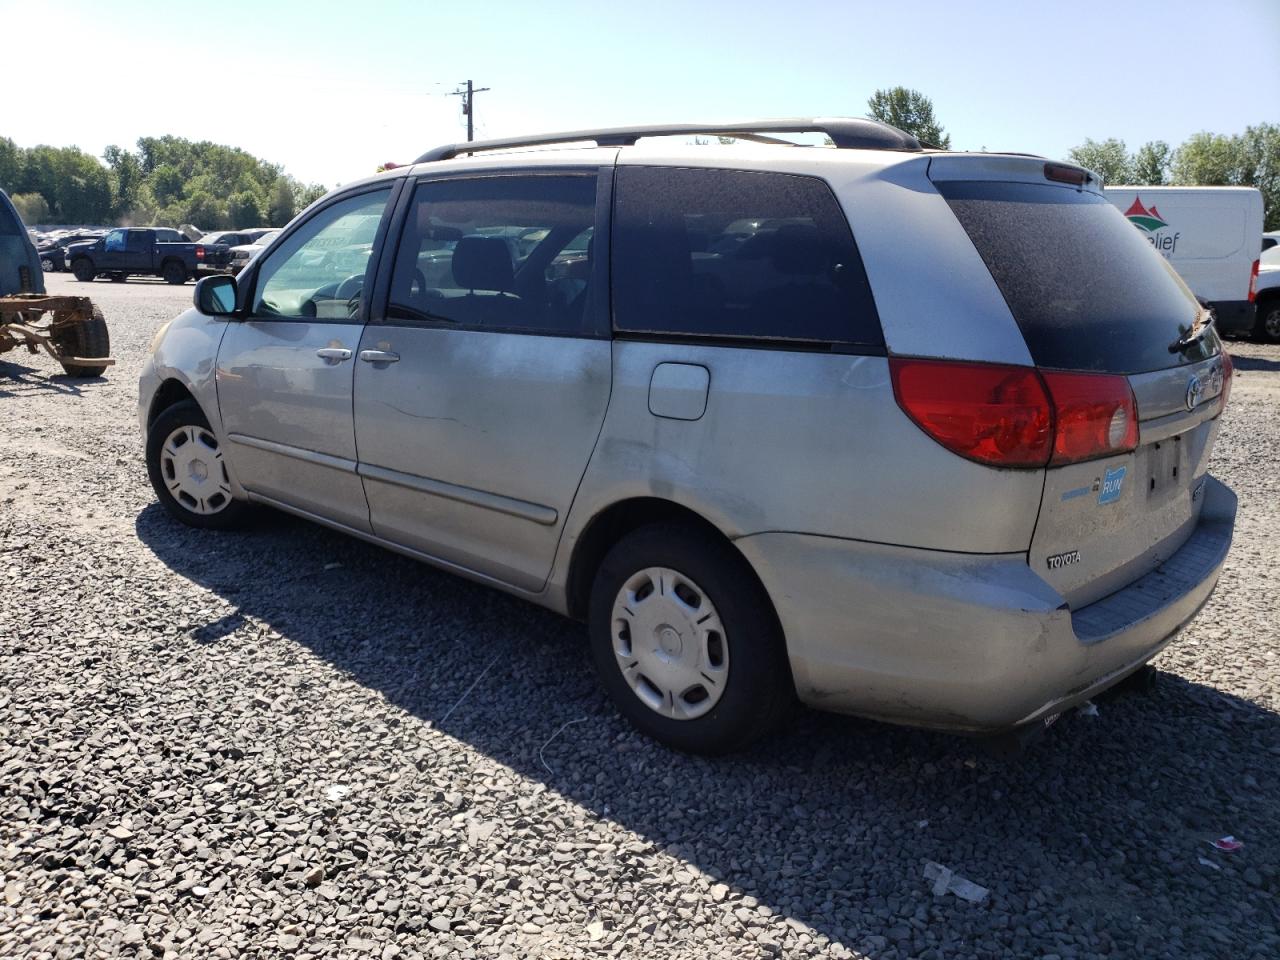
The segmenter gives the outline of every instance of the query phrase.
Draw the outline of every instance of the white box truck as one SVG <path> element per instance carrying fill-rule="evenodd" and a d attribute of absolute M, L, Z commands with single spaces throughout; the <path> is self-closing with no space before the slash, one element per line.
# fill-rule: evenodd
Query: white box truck
<path fill-rule="evenodd" d="M 1254 285 L 1262 245 L 1263 205 L 1261 193 L 1255 188 L 1243 187 L 1106 186 L 1103 192 L 1170 264 L 1194 292 L 1214 309 L 1218 329 L 1223 333 L 1246 334 L 1255 333 Z"/>

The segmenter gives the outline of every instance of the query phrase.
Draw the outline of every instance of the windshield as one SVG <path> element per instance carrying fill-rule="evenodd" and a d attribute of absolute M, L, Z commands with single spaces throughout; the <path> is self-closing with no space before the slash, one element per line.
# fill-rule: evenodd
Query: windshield
<path fill-rule="evenodd" d="M 1096 193 L 1045 184 L 986 181 L 946 181 L 936 184 L 991 272 L 1022 332 L 1035 364 L 1041 367 L 1129 374 L 1161 369 L 1208 358 L 1217 351 L 1217 338 L 1207 335 L 1176 351 L 1169 348 L 1198 327 L 1202 310 L 1188 289 L 1117 209 Z"/>

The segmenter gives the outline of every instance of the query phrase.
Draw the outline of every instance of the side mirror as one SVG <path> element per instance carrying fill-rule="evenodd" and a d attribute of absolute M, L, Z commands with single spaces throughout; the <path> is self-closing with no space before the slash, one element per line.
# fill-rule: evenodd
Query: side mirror
<path fill-rule="evenodd" d="M 238 296 L 238 289 L 236 280 L 233 276 L 215 275 L 202 278 L 197 283 L 193 294 L 194 305 L 201 313 L 212 316 L 227 316 L 235 313 Z"/>

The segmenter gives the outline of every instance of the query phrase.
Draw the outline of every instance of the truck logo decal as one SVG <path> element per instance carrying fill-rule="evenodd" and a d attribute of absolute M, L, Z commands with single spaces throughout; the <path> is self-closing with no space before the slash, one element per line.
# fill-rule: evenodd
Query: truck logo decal
<path fill-rule="evenodd" d="M 1161 216 L 1154 204 L 1149 208 L 1144 206 L 1140 200 L 1140 196 L 1136 196 L 1134 202 L 1125 213 L 1126 218 L 1136 226 L 1148 233 L 1152 233 L 1169 225 Z"/>
<path fill-rule="evenodd" d="M 1079 563 L 1081 558 L 1078 550 L 1071 550 L 1059 554 L 1051 555 L 1046 558 L 1048 569 L 1055 570 L 1074 564 Z"/>
<path fill-rule="evenodd" d="M 1153 203 L 1150 207 L 1144 206 L 1139 195 L 1135 195 L 1135 200 L 1125 212 L 1125 217 L 1140 230 L 1155 249 L 1167 257 L 1175 252 L 1180 232 L 1169 234 L 1160 232 L 1170 225 L 1164 218 Z"/>
<path fill-rule="evenodd" d="M 1122 466 L 1117 468 L 1106 470 L 1103 478 L 1102 487 L 1097 502 L 1101 505 L 1112 503 L 1118 500 L 1121 495 L 1123 481 L 1127 471 L 1127 467 Z"/>

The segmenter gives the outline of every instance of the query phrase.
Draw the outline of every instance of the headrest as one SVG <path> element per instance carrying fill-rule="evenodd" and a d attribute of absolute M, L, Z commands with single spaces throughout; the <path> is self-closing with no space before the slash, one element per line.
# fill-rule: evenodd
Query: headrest
<path fill-rule="evenodd" d="M 510 291 L 513 286 L 514 276 L 511 256 L 505 241 L 496 237 L 467 236 L 458 241 L 452 253 L 452 269 L 454 280 L 459 287 L 474 290 Z"/>

